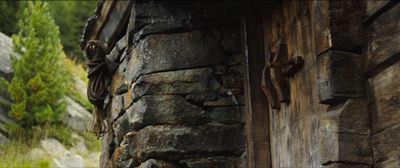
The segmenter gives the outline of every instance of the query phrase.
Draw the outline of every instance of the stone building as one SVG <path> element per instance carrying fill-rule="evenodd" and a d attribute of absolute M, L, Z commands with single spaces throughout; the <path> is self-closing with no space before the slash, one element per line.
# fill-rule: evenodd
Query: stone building
<path fill-rule="evenodd" d="M 89 62 L 90 76 L 89 97 L 96 108 L 99 124 L 103 125 L 101 167 L 149 167 L 172 168 L 176 167 L 211 168 L 251 167 L 256 168 L 283 167 L 400 167 L 400 72 L 400 4 L 396 1 L 304 1 L 248 2 L 228 1 L 224 2 L 122 1 L 100 1 L 93 17 L 88 20 L 81 43 L 82 50 L 86 52 Z"/>

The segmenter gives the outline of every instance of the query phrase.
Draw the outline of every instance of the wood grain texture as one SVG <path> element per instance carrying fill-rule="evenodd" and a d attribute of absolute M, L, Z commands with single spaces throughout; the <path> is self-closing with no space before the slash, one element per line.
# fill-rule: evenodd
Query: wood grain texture
<path fill-rule="evenodd" d="M 366 17 L 369 17 L 373 15 L 379 10 L 390 2 L 390 0 L 386 0 L 374 1 L 370 0 L 372 1 L 367 1 L 366 4 L 366 14 L 365 12 Z"/>
<path fill-rule="evenodd" d="M 397 4 L 388 9 L 370 23 L 367 31 L 368 37 L 366 55 L 366 74 L 368 78 L 369 96 L 371 100 L 370 107 L 372 130 L 372 138 L 371 136 L 374 156 L 374 163 L 375 167 L 396 167 L 400 166 L 400 91 L 400 74 L 398 73 L 400 70 L 400 50 L 398 46 L 400 45 L 400 20 L 400 4 Z"/>
<path fill-rule="evenodd" d="M 369 137 L 370 135 L 368 109 L 368 101 L 363 99 L 358 98 L 356 99 L 349 99 L 338 105 L 330 107 L 321 117 L 321 125 L 320 129 L 321 133 L 321 137 L 320 141 L 321 145 L 321 160 L 325 166 L 333 163 L 342 162 L 362 164 L 372 164 L 372 152 L 369 145 Z"/>
<path fill-rule="evenodd" d="M 372 95 L 371 95 L 374 99 L 374 108 L 376 111 L 372 113 L 373 133 L 375 134 L 395 125 L 400 125 L 400 73 L 399 75 L 400 69 L 400 62 L 391 67 L 368 80 L 372 90 Z"/>
<path fill-rule="evenodd" d="M 287 44 L 288 52 L 288 59 L 292 58 L 299 55 L 304 56 L 305 63 L 303 68 L 289 80 L 291 96 L 291 100 L 289 104 L 282 103 L 279 111 L 275 110 L 268 111 L 271 118 L 271 141 L 272 163 L 272 167 L 321 167 L 320 151 L 321 147 L 319 143 L 320 136 L 319 125 L 320 125 L 319 116 L 325 111 L 325 107 L 319 104 L 318 101 L 316 81 L 317 77 L 316 56 L 314 52 L 313 14 L 311 9 L 314 2 L 306 1 L 284 1 L 280 6 L 275 6 L 267 12 L 263 20 L 264 30 L 265 48 L 271 48 L 271 51 L 276 51 L 278 43 L 283 42 Z"/>
<path fill-rule="evenodd" d="M 262 27 L 260 13 L 256 13 L 259 11 L 249 12 L 244 22 L 244 31 L 245 52 L 247 53 L 245 56 L 245 76 L 246 118 L 247 149 L 248 167 L 255 168 L 263 167 L 267 168 L 271 167 L 270 139 L 269 120 L 268 112 L 269 110 L 267 100 L 261 88 L 261 76 L 264 65 L 264 61 L 259 61 L 264 59 L 263 37 L 259 35 L 262 34 Z"/>
<path fill-rule="evenodd" d="M 350 15 L 350 20 L 345 21 L 341 18 L 333 18 L 332 15 L 346 18 L 354 4 L 347 4 L 343 1 L 338 1 L 338 5 L 331 1 L 283 1 L 280 9 L 278 5 L 266 12 L 264 20 L 264 36 L 265 48 L 271 48 L 271 52 L 278 50 L 275 46 L 281 42 L 288 43 L 288 59 L 299 56 L 304 56 L 304 67 L 290 79 L 291 102 L 287 104 L 281 104 L 281 109 L 268 111 L 271 118 L 271 143 L 272 163 L 273 167 L 320 167 L 324 164 L 333 167 L 346 167 L 346 162 L 351 162 L 350 165 L 357 165 L 367 167 L 372 163 L 372 156 L 369 146 L 369 131 L 367 105 L 366 101 L 344 102 L 337 101 L 328 111 L 326 106 L 319 103 L 318 91 L 320 79 L 325 79 L 329 84 L 325 85 L 325 96 L 331 98 L 338 97 L 340 92 L 349 97 L 360 97 L 361 77 L 360 55 L 345 51 L 352 51 L 360 45 L 361 40 L 358 36 L 360 32 L 360 27 L 350 27 L 354 24 L 362 26 L 360 13 L 355 12 L 354 16 Z M 351 23 L 351 19 L 359 19 L 356 23 Z M 335 47 L 343 51 L 333 51 Z M 347 28 L 351 28 L 349 32 L 344 32 Z M 335 9 L 342 4 L 341 9 Z M 340 25 L 341 21 L 345 25 Z M 335 106 L 337 110 L 332 110 Z M 332 111 L 337 111 L 333 115 Z M 328 127 L 332 130 L 327 131 Z"/>
<path fill-rule="evenodd" d="M 366 71 L 372 75 L 371 76 L 377 73 L 399 61 L 400 61 L 400 8 L 400 4 L 398 4 L 374 20 L 367 30 L 368 37 L 367 44 L 367 56 Z"/>
<path fill-rule="evenodd" d="M 312 1 L 314 8 L 312 9 L 313 17 L 313 24 L 315 29 L 314 33 L 315 37 L 314 40 L 318 43 L 315 43 L 315 51 L 317 55 L 319 55 L 324 52 L 331 48 L 337 50 L 356 52 L 361 52 L 361 49 L 363 41 L 363 24 L 362 20 L 364 12 L 364 2 L 355 0 L 357 1 Z"/>
<path fill-rule="evenodd" d="M 361 66 L 360 64 L 361 60 L 361 56 L 352 53 L 334 50 L 330 50 L 318 57 L 318 92 L 320 103 L 325 104 L 336 104 L 346 99 L 351 98 L 359 97 L 363 96 L 363 92 Z"/>

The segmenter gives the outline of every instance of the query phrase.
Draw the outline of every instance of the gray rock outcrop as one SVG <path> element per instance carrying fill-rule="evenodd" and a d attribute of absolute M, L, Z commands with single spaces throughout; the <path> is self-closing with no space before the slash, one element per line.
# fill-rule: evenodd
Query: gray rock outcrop
<path fill-rule="evenodd" d="M 89 122 L 91 115 L 88 111 L 79 104 L 70 98 L 69 97 L 65 97 L 65 101 L 67 104 L 67 108 L 66 113 L 65 113 L 63 122 L 64 124 L 72 129 L 79 131 L 85 131 Z"/>

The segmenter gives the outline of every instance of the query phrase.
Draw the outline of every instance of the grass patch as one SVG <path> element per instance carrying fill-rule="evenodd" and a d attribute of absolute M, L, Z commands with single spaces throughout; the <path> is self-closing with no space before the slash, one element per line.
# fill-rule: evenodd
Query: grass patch
<path fill-rule="evenodd" d="M 42 158 L 36 159 L 31 159 L 26 156 L 27 153 L 36 146 L 40 139 L 36 136 L 31 139 L 31 142 L 27 143 L 26 138 L 27 137 L 20 135 L 22 134 L 18 134 L 6 145 L 4 145 L 0 146 L 0 152 L 1 150 L 0 159 L 0 167 L 12 167 L 35 168 L 47 168 L 51 166 L 51 158 L 47 156 L 43 156 Z"/>
<path fill-rule="evenodd" d="M 68 128 L 64 125 L 60 124 L 56 124 L 44 128 L 45 134 L 43 137 L 43 139 L 48 138 L 54 138 L 58 140 L 62 144 L 67 147 L 71 147 L 72 146 L 74 142 L 74 138 L 70 135 L 72 135 L 72 130 Z"/>
<path fill-rule="evenodd" d="M 72 136 L 72 130 L 60 123 L 61 124 L 53 124 L 41 126 L 34 126 L 30 129 L 24 129 L 15 124 L 10 124 L 6 125 L 7 130 L 8 130 L 10 135 L 16 135 L 15 137 L 10 140 L 12 141 L 20 141 L 25 143 L 29 145 L 30 146 L 36 146 L 42 139 L 53 138 L 57 139 L 62 144 L 68 147 L 72 146 L 74 142 L 74 140 Z"/>
<path fill-rule="evenodd" d="M 88 110 L 91 111 L 93 110 L 93 106 L 88 100 L 85 94 L 80 93 L 79 90 L 76 85 L 79 81 L 75 81 L 77 80 L 81 80 L 87 87 L 88 82 L 87 73 L 84 67 L 81 65 L 70 59 L 65 56 L 65 53 L 62 53 L 63 62 L 68 72 L 70 80 L 68 81 L 73 81 L 75 82 L 71 82 L 67 89 L 68 89 L 68 96 Z"/>
<path fill-rule="evenodd" d="M 81 135 L 80 136 L 84 139 L 85 144 L 87 147 L 90 153 L 95 152 L 101 152 L 101 142 L 93 133 L 89 132 L 83 132 L 79 134 Z"/>

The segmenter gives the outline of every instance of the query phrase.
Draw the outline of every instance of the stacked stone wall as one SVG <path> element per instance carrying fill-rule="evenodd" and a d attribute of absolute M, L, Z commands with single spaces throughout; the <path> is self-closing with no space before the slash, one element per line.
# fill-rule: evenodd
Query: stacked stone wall
<path fill-rule="evenodd" d="M 242 56 L 240 52 L 240 21 L 234 18 L 224 17 L 227 9 L 221 10 L 212 6 L 206 8 L 200 4 L 173 4 L 164 2 L 154 3 L 137 3 L 133 5 L 127 26 L 127 30 L 116 44 L 107 57 L 120 65 L 112 78 L 106 103 L 109 123 L 107 132 L 103 137 L 103 151 L 101 161 L 101 167 L 188 167 L 192 168 L 221 167 L 244 167 L 245 136 L 244 131 L 243 106 L 243 79 Z"/>

